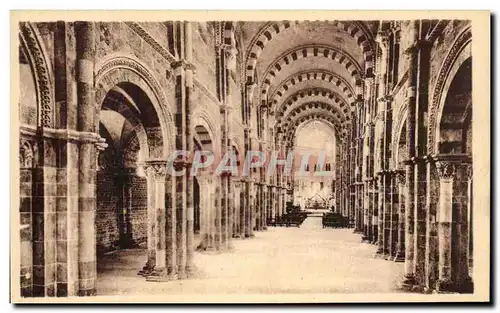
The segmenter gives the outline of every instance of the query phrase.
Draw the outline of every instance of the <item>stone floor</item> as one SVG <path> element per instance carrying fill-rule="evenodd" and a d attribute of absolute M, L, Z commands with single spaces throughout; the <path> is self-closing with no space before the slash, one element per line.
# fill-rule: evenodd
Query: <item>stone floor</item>
<path fill-rule="evenodd" d="M 212 294 L 245 293 L 258 294 L 281 293 L 363 293 L 398 292 L 397 284 L 403 275 L 403 263 L 396 263 L 374 258 L 376 247 L 369 244 L 361 243 L 359 235 L 353 234 L 352 229 L 322 229 L 320 217 L 308 217 L 300 228 L 272 227 L 263 232 L 256 232 L 255 238 L 244 240 L 233 240 L 233 249 L 228 252 L 213 254 L 195 252 L 195 261 L 200 274 L 198 278 L 160 283 L 146 282 L 143 277 L 137 276 L 137 272 L 145 262 L 145 250 L 127 250 L 109 254 L 99 261 L 97 291 L 99 295 L 179 294 Z"/>

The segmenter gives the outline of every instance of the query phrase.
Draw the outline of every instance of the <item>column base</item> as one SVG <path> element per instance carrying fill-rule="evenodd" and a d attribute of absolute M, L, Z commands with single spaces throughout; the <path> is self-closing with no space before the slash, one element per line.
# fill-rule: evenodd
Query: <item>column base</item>
<path fill-rule="evenodd" d="M 456 291 L 456 287 L 454 283 L 451 280 L 447 279 L 441 280 L 441 279 L 437 281 L 436 286 L 436 291 L 439 293 L 447 293 L 454 292 Z"/>
<path fill-rule="evenodd" d="M 151 274 L 153 272 L 154 268 L 155 267 L 149 264 L 151 263 L 147 262 L 145 266 L 136 274 L 142 276 L 147 276 Z"/>
<path fill-rule="evenodd" d="M 402 289 L 406 290 L 407 291 L 412 291 L 413 288 L 416 282 L 415 281 L 415 277 L 412 275 L 405 275 L 403 281 L 401 285 Z"/>
<path fill-rule="evenodd" d="M 390 254 L 384 254 L 384 259 L 388 261 L 392 261 L 394 258 L 394 256 Z"/>
<path fill-rule="evenodd" d="M 470 294 L 474 293 L 474 285 L 473 281 L 471 277 L 467 277 L 462 283 L 461 281 L 458 287 L 458 292 L 461 293 L 468 293 Z"/>
<path fill-rule="evenodd" d="M 233 234 L 232 238 L 239 238 L 237 239 L 241 238 L 241 235 L 240 234 Z"/>
<path fill-rule="evenodd" d="M 200 270 L 195 266 L 187 266 L 186 269 L 186 278 L 198 278 L 202 276 L 202 274 Z"/>
<path fill-rule="evenodd" d="M 196 251 L 204 253 L 214 254 L 218 253 L 218 249 L 214 246 L 201 246 L 201 245 L 196 248 Z"/>
<path fill-rule="evenodd" d="M 384 258 L 384 254 L 383 249 L 379 247 L 376 252 L 375 254 L 375 258 Z"/>
<path fill-rule="evenodd" d="M 435 289 L 427 286 L 425 288 L 424 286 L 423 293 L 426 294 L 433 294 L 435 293 Z"/>
<path fill-rule="evenodd" d="M 166 268 L 156 268 L 146 277 L 146 281 L 157 282 L 163 282 L 177 280 L 178 278 L 177 274 L 176 273 L 172 273 L 168 274 L 168 272 Z"/>
<path fill-rule="evenodd" d="M 425 287 L 423 286 L 417 285 L 413 285 L 411 289 L 412 292 L 419 293 L 425 293 Z"/>
<path fill-rule="evenodd" d="M 187 273 L 185 267 L 178 267 L 177 274 L 177 276 L 179 280 L 186 279 L 187 277 Z"/>
<path fill-rule="evenodd" d="M 395 262 L 404 262 L 405 260 L 405 256 L 404 252 L 399 252 L 397 253 L 396 254 L 396 255 L 393 260 Z"/>
<path fill-rule="evenodd" d="M 243 238 L 251 238 L 255 237 L 255 234 L 251 233 L 253 234 L 245 234 L 245 237 Z"/>
<path fill-rule="evenodd" d="M 92 289 L 79 290 L 78 292 L 78 296 L 80 297 L 95 296 L 97 295 L 96 288 L 90 288 Z"/>

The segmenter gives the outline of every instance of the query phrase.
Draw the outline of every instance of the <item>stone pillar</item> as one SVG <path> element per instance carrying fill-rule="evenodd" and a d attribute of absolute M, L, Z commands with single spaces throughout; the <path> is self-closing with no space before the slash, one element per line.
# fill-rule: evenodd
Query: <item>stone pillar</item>
<path fill-rule="evenodd" d="M 95 295 L 96 291 L 96 238 L 95 223 L 96 201 L 95 181 L 96 175 L 95 169 L 96 163 L 96 153 L 94 143 L 81 143 L 79 149 L 79 176 L 78 180 L 79 190 L 79 213 L 78 236 L 79 240 L 78 247 L 79 252 L 78 256 L 79 264 L 78 268 L 79 272 L 79 296 L 88 296 Z M 77 86 L 78 124 L 78 130 L 84 132 L 96 132 L 95 126 L 96 124 L 95 118 L 97 115 L 95 102 L 93 102 L 94 96 L 94 59 L 95 55 L 94 32 L 94 24 L 91 22 L 76 22 L 75 26 L 77 62 L 76 66 Z"/>
<path fill-rule="evenodd" d="M 383 220 L 384 234 L 384 247 L 383 245 L 385 259 L 388 259 L 391 254 L 391 231 L 392 209 L 392 204 L 391 199 L 392 201 L 391 178 L 391 173 L 388 171 L 384 171 L 384 216 Z"/>
<path fill-rule="evenodd" d="M 228 173 L 223 173 L 220 178 L 221 184 L 221 201 L 220 205 L 221 209 L 221 235 L 220 233 L 222 247 L 226 249 L 230 247 L 229 238 L 229 202 L 230 182 Z M 222 105 L 220 108 L 220 114 L 222 123 L 221 128 L 221 156 L 223 156 L 227 153 L 229 148 L 228 129 L 229 120 L 228 117 L 228 111 L 229 109 L 227 105 Z"/>
<path fill-rule="evenodd" d="M 426 201 L 427 173 L 425 160 L 421 158 L 414 158 L 415 168 L 415 190 L 414 197 L 415 195 L 414 205 L 415 211 L 414 216 L 415 220 L 414 249 L 414 273 L 416 282 L 419 291 L 422 291 L 425 284 L 425 274 L 426 234 Z"/>
<path fill-rule="evenodd" d="M 363 203 L 363 230 L 362 241 L 368 241 L 369 239 L 369 209 L 369 183 L 370 182 L 366 181 L 363 184 L 364 188 L 363 189 L 362 199 Z"/>
<path fill-rule="evenodd" d="M 268 213 L 268 209 L 269 197 L 268 188 L 267 184 L 264 184 L 263 187 L 263 210 L 262 214 L 263 224 L 263 230 L 267 230 Z"/>
<path fill-rule="evenodd" d="M 378 177 L 374 177 L 373 182 L 371 193 L 371 204 L 373 213 L 372 214 L 372 234 L 373 234 L 371 242 L 373 244 L 377 244 L 379 236 L 378 228 L 379 224 L 378 208 L 378 188 L 379 179 Z"/>
<path fill-rule="evenodd" d="M 248 193 L 246 178 L 243 178 L 241 182 L 240 199 L 240 220 L 239 218 L 240 226 L 240 236 L 241 238 L 245 238 L 246 230 L 246 224 L 247 214 L 246 210 L 247 208 L 247 204 L 246 202 L 248 198 L 247 197 L 247 191 Z"/>
<path fill-rule="evenodd" d="M 147 185 L 147 253 L 147 260 L 145 265 L 142 269 L 138 274 L 144 276 L 150 275 L 153 271 L 156 265 L 156 237 L 157 233 L 156 214 L 156 183 L 155 170 L 154 166 L 147 164 L 145 168 L 147 176 L 146 175 Z"/>
<path fill-rule="evenodd" d="M 167 200 L 165 228 L 166 232 L 165 238 L 166 244 L 166 259 L 167 275 L 169 280 L 174 280 L 178 278 L 177 273 L 177 239 L 176 241 L 177 236 L 176 232 L 177 228 L 176 211 L 176 181 L 177 177 L 169 175 L 166 180 L 165 187 L 165 191 Z"/>
<path fill-rule="evenodd" d="M 384 173 L 380 172 L 378 174 L 379 179 L 378 200 L 378 239 L 377 244 L 378 248 L 376 253 L 379 255 L 385 255 L 384 245 L 385 241 L 385 231 L 384 226 L 385 214 L 384 210 L 385 198 L 385 177 Z"/>
<path fill-rule="evenodd" d="M 398 221 L 396 254 L 394 260 L 396 262 L 404 262 L 405 258 L 405 211 L 406 177 L 406 172 L 402 170 L 398 170 L 396 173 L 396 177 L 398 185 Z"/>
<path fill-rule="evenodd" d="M 368 212 L 368 216 L 367 237 L 367 241 L 371 243 L 373 240 L 374 235 L 373 232 L 373 215 L 374 211 L 373 204 L 373 190 L 374 182 L 371 178 L 368 182 L 368 187 L 365 195 L 365 199 L 366 207 Z"/>
<path fill-rule="evenodd" d="M 166 218 L 166 161 L 147 161 L 145 167 L 147 175 L 148 195 L 148 224 L 147 229 L 148 259 L 143 274 L 147 275 L 147 279 L 155 281 L 160 280 L 168 280 L 168 273 L 166 263 Z"/>
<path fill-rule="evenodd" d="M 193 61 L 192 22 L 184 22 L 184 37 L 185 61 L 183 65 L 185 66 L 185 94 L 186 92 L 185 101 L 185 144 L 186 150 L 190 153 L 194 153 L 194 141 L 192 131 L 194 126 L 191 122 L 191 118 L 193 110 L 193 80 L 194 70 Z M 190 275 L 194 274 L 194 189 L 194 179 L 188 166 L 185 177 L 186 189 L 186 244 L 186 274 Z"/>
<path fill-rule="evenodd" d="M 187 236 L 187 182 L 186 177 L 188 170 L 186 160 L 180 158 L 174 161 L 174 166 L 177 171 L 186 170 L 186 174 L 176 177 L 175 181 L 176 187 L 176 246 L 177 258 L 176 262 L 178 278 L 182 279 L 186 278 Z M 171 64 L 176 77 L 176 116 L 175 120 L 176 132 L 176 150 L 186 150 L 186 121 L 186 78 L 185 63 L 181 61 Z"/>
<path fill-rule="evenodd" d="M 398 199 L 399 201 L 397 190 L 398 190 L 396 172 L 394 171 L 389 171 L 390 179 L 390 217 L 391 215 L 390 222 L 389 256 L 391 256 L 387 259 L 393 260 L 395 256 L 397 251 L 398 233 L 398 220 L 399 216 L 398 205 Z"/>
<path fill-rule="evenodd" d="M 439 261 L 437 291 L 455 291 L 455 288 L 452 275 L 452 240 L 453 206 L 453 182 L 456 172 L 457 164 L 445 161 L 441 162 L 439 160 L 436 164 L 439 177 L 439 205 L 437 218 L 438 222 L 438 229 Z"/>
<path fill-rule="evenodd" d="M 406 95 L 408 106 L 406 126 L 406 142 L 408 149 L 407 159 L 405 163 L 406 169 L 406 184 L 405 207 L 406 216 L 405 221 L 406 232 L 405 237 L 405 275 L 402 286 L 406 289 L 411 289 L 415 283 L 414 261 L 415 221 L 415 167 L 412 161 L 415 155 L 416 149 L 415 131 L 416 129 L 416 104 L 418 69 L 418 51 L 413 45 L 405 52 L 408 58 L 408 79 L 407 84 L 408 86 Z M 418 39 L 418 31 L 419 21 L 412 21 L 410 26 L 412 31 L 413 36 L 412 40 L 416 42 Z"/>
<path fill-rule="evenodd" d="M 220 177 L 214 177 L 213 181 L 215 186 L 215 191 L 213 195 L 214 203 L 214 222 L 215 226 L 214 231 L 215 231 L 214 238 L 214 244 L 216 251 L 220 251 L 222 247 L 222 210 L 221 205 L 222 199 L 221 184 Z"/>
<path fill-rule="evenodd" d="M 439 187 L 438 230 L 439 254 L 438 280 L 436 289 L 440 292 L 456 292 L 473 293 L 473 283 L 469 273 L 469 262 L 468 251 L 469 247 L 468 214 L 468 201 L 467 194 L 469 165 L 470 159 L 466 156 L 447 156 L 437 156 L 436 166 L 440 180 Z"/>
<path fill-rule="evenodd" d="M 426 179 L 427 183 L 426 194 L 426 234 L 425 257 L 425 279 L 424 292 L 432 292 L 435 288 L 436 282 L 438 278 L 438 242 L 437 209 L 439 198 L 439 180 L 437 176 L 436 169 L 433 158 L 429 156 L 426 159 Z"/>

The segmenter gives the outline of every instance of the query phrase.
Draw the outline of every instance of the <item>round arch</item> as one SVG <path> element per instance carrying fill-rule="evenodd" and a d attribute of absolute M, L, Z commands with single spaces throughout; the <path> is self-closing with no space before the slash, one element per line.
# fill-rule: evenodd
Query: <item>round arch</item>
<path fill-rule="evenodd" d="M 283 117 L 280 117 L 277 121 L 275 128 L 278 129 L 284 128 L 297 118 L 299 118 L 304 114 L 308 114 L 313 112 L 323 114 L 330 116 L 336 120 L 341 129 L 345 129 L 348 125 L 348 121 L 337 113 L 339 112 L 333 112 L 329 109 L 332 107 L 325 103 L 309 102 L 296 108 Z"/>
<path fill-rule="evenodd" d="M 307 89 L 300 90 L 295 93 L 287 98 L 278 108 L 275 114 L 278 118 L 282 116 L 291 108 L 297 103 L 300 103 L 304 98 L 308 102 L 319 102 L 329 106 L 343 119 L 350 120 L 348 106 L 344 99 L 339 95 L 337 93 L 325 88 L 311 88 Z M 351 105 L 351 111 L 354 111 L 354 105 Z"/>
<path fill-rule="evenodd" d="M 347 72 L 350 75 L 355 86 L 361 86 L 362 83 L 361 68 L 357 62 L 347 53 L 335 47 L 322 45 L 303 45 L 287 51 L 273 61 L 268 67 L 264 73 L 260 87 L 260 95 L 262 104 L 265 105 L 267 101 L 265 98 L 269 90 L 274 79 L 281 70 L 286 67 L 301 59 L 312 57 L 321 57 L 333 60 L 345 68 Z"/>
<path fill-rule="evenodd" d="M 316 70 L 308 70 L 299 72 L 292 75 L 287 78 L 271 93 L 269 98 L 271 106 L 278 104 L 281 98 L 291 87 L 304 81 L 323 81 L 328 82 L 335 85 L 344 93 L 346 101 L 352 104 L 355 102 L 355 95 L 357 96 L 353 88 L 350 83 L 341 76 L 335 73 L 328 70 L 314 69 Z"/>
<path fill-rule="evenodd" d="M 216 125 L 214 121 L 211 117 L 209 113 L 202 109 L 194 111 L 191 120 L 191 124 L 193 128 L 193 134 L 195 134 L 202 145 L 203 150 L 211 151 L 215 153 L 220 151 L 220 147 L 216 143 L 220 142 L 218 134 L 214 125 Z"/>
<path fill-rule="evenodd" d="M 44 127 L 55 128 L 59 124 L 55 120 L 55 116 L 54 85 L 53 81 L 54 77 L 51 64 L 39 33 L 36 27 L 32 23 L 26 22 L 19 23 L 20 31 L 19 36 L 21 46 L 29 62 L 33 76 L 35 87 L 38 114 L 37 121 L 37 125 Z"/>
<path fill-rule="evenodd" d="M 163 141 L 162 150 L 162 158 L 167 158 L 169 153 L 175 150 L 175 132 L 173 119 L 167 99 L 160 84 L 151 73 L 152 73 L 141 61 L 136 58 L 131 56 L 115 55 L 110 55 L 102 60 L 100 63 L 96 64 L 95 79 L 96 92 L 95 95 L 96 103 L 102 103 L 110 90 L 115 86 L 125 83 L 134 85 L 144 92 L 148 99 L 150 100 L 158 119 Z"/>
<path fill-rule="evenodd" d="M 271 41 L 277 35 L 282 31 L 290 27 L 299 25 L 304 22 L 296 21 L 280 21 L 276 22 L 269 22 L 263 25 L 256 35 L 252 39 L 246 51 L 246 60 L 245 65 L 247 81 L 252 82 L 253 80 L 255 68 L 261 53 L 264 49 L 267 43 Z M 361 51 L 363 52 L 365 64 L 365 69 L 366 73 L 372 73 L 374 65 L 374 43 L 373 36 L 369 30 L 360 21 L 327 21 L 332 25 L 342 31 L 344 31 L 352 37 L 360 47 Z"/>
<path fill-rule="evenodd" d="M 430 154 L 434 154 L 438 153 L 439 136 L 440 136 L 438 127 L 441 120 L 441 115 L 446 99 L 447 94 L 454 77 L 463 63 L 468 59 L 472 57 L 471 50 L 472 35 L 471 31 L 471 27 L 467 27 L 459 35 L 448 52 L 443 63 L 440 68 L 437 80 L 434 89 L 429 111 L 428 144 L 428 149 Z"/>

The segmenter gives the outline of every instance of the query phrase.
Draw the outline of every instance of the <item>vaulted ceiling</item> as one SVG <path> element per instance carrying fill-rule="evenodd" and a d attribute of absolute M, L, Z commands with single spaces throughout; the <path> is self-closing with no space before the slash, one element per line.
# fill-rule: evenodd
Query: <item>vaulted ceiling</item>
<path fill-rule="evenodd" d="M 295 132 L 299 126 L 312 120 L 320 120 L 335 130 L 336 137 L 341 139 L 346 133 L 351 122 L 357 99 L 363 99 L 363 79 L 373 74 L 376 51 L 375 38 L 380 22 L 342 21 L 275 21 L 273 22 L 240 22 L 239 27 L 244 49 L 244 65 L 247 84 L 253 84 L 256 90 L 252 104 L 269 108 L 269 114 L 274 115 L 275 129 L 283 139 L 289 140 L 295 137 Z"/>

